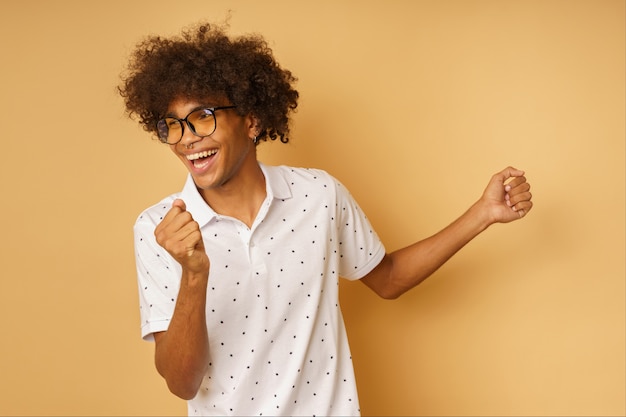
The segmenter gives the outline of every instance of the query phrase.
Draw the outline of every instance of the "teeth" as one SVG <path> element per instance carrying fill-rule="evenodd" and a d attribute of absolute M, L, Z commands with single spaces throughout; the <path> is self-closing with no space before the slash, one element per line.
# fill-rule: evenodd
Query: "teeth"
<path fill-rule="evenodd" d="M 193 161 L 201 158 L 205 158 L 215 154 L 216 152 L 217 154 L 217 150 L 213 149 L 215 150 L 211 150 L 200 152 L 186 156 L 188 160 Z"/>

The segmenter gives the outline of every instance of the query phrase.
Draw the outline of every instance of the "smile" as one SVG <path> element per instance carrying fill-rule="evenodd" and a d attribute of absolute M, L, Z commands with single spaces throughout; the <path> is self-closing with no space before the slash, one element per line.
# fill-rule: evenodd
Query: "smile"
<path fill-rule="evenodd" d="M 190 161 L 194 161 L 202 158 L 206 158 L 213 155 L 217 153 L 217 149 L 212 149 L 214 150 L 209 150 L 192 154 L 190 155 L 186 155 L 186 158 Z"/>
<path fill-rule="evenodd" d="M 213 155 L 217 154 L 218 150 L 217 149 L 209 150 L 188 155 L 185 155 L 187 159 L 196 170 L 202 170 L 208 167 L 212 160 Z"/>

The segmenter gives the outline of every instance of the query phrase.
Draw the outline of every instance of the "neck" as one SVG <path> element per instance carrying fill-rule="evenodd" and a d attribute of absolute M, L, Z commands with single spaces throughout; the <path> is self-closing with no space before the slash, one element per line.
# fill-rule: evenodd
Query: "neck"
<path fill-rule="evenodd" d="M 236 180 L 230 181 L 218 187 L 207 190 L 199 190 L 202 196 L 216 213 L 235 218 L 241 221 L 249 227 L 251 227 L 266 196 L 266 189 L 265 178 L 259 165 L 256 163 L 243 175 L 239 176 Z"/>

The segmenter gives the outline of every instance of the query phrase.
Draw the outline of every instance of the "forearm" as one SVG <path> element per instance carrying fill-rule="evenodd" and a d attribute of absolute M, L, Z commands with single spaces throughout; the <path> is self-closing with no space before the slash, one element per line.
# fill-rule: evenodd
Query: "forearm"
<path fill-rule="evenodd" d="M 206 293 L 208 280 L 206 275 L 183 272 L 180 288 L 174 313 L 167 331 L 154 336 L 156 340 L 155 362 L 158 372 L 164 377 L 171 392 L 184 399 L 190 399 L 195 396 L 208 367 L 208 337 L 206 323 Z"/>
<path fill-rule="evenodd" d="M 455 221 L 436 234 L 411 245 L 388 254 L 383 261 L 371 274 L 364 278 L 363 282 L 384 298 L 396 298 L 417 285 L 430 276 L 455 254 L 475 237 L 487 228 L 492 222 L 485 214 L 486 212 L 479 201 Z"/>
<path fill-rule="evenodd" d="M 412 245 L 392 253 L 391 257 L 394 264 L 391 280 L 396 283 L 399 287 L 408 289 L 414 287 L 432 274 L 469 242 L 488 227 L 490 223 L 476 202 L 469 210 L 448 226 L 434 235 Z"/>

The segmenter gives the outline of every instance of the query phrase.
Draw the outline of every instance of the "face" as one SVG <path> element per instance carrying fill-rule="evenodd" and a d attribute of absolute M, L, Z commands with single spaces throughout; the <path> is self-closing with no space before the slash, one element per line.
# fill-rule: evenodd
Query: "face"
<path fill-rule="evenodd" d="M 176 154 L 191 174 L 197 187 L 205 198 L 209 192 L 225 189 L 230 186 L 235 187 L 245 182 L 245 176 L 258 167 L 255 146 L 252 139 L 255 135 L 257 127 L 254 119 L 250 116 L 241 116 L 236 113 L 236 109 L 223 109 L 215 112 L 216 124 L 216 129 L 211 135 L 204 137 L 195 136 L 185 124 L 184 131 L 181 141 L 169 147 Z M 172 102 L 168 108 L 168 115 L 181 119 L 185 118 L 190 112 L 203 107 L 215 107 L 229 104 L 230 103 L 201 102 L 185 99 L 177 99 Z"/>

